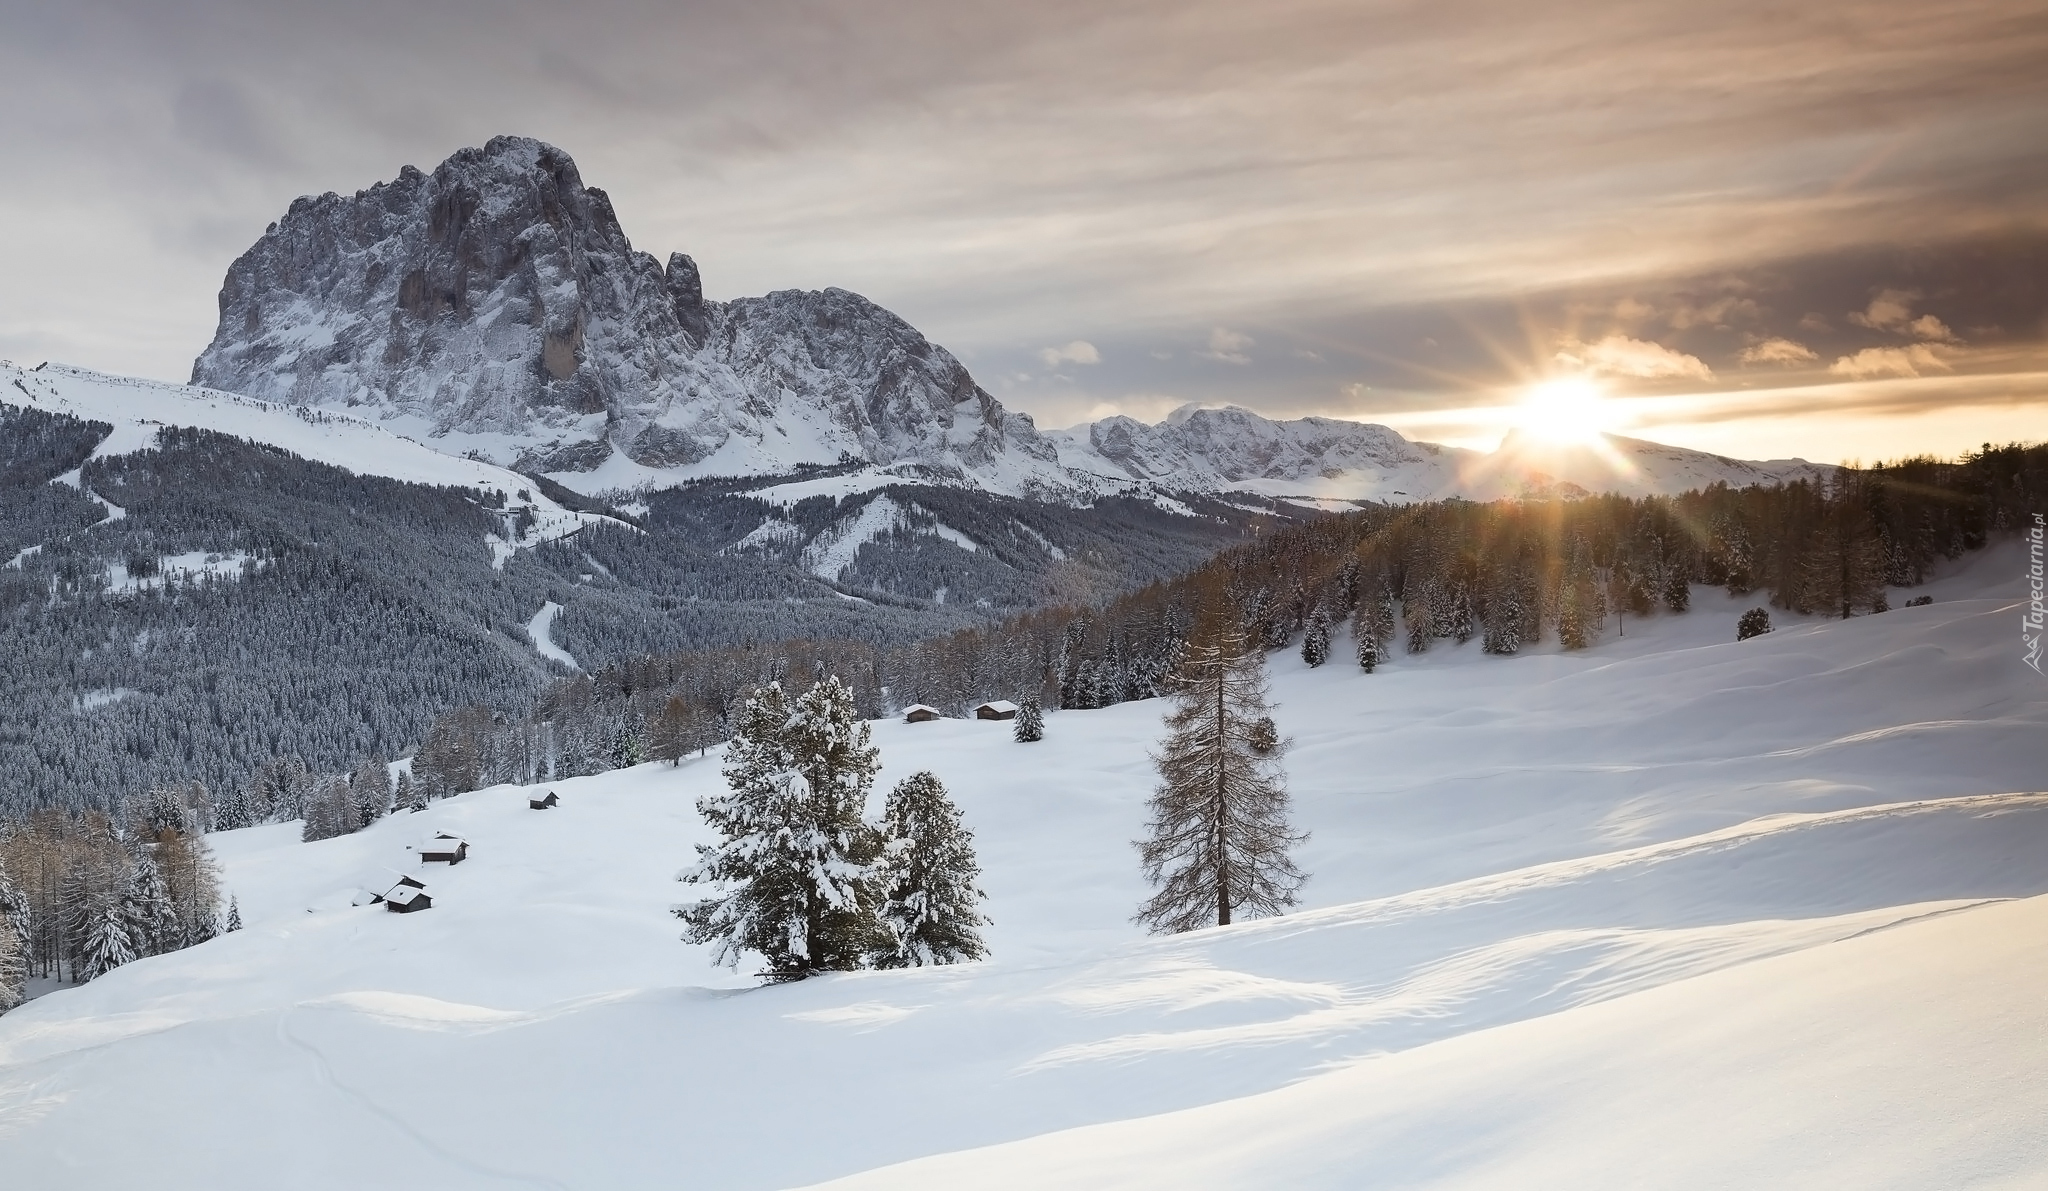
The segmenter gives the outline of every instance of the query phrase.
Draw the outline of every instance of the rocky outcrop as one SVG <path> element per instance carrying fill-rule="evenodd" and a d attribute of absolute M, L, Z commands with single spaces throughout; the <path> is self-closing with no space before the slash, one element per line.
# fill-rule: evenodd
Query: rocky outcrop
<path fill-rule="evenodd" d="M 407 166 L 396 179 L 353 194 L 302 198 L 231 266 L 221 293 L 219 330 L 194 365 L 193 383 L 299 405 L 358 408 L 503 462 L 558 472 L 608 471 L 624 481 L 650 474 L 754 474 L 851 459 L 1014 487 L 1061 482 L 1055 451 L 1025 416 L 1005 412 L 956 359 L 888 311 L 847 290 L 787 291 L 724 303 L 706 301 L 696 262 L 677 252 L 664 265 L 631 247 L 603 190 L 586 186 L 569 155 L 536 140 L 502 137 L 455 154 L 430 174 Z"/>

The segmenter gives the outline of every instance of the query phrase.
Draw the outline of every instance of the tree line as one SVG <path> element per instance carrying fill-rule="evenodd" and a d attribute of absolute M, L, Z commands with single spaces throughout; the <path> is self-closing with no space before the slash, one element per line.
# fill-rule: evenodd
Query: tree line
<path fill-rule="evenodd" d="M 958 715 L 987 697 L 1065 709 L 1095 708 L 1167 694 L 1197 620 L 1212 608 L 1261 650 L 1299 647 L 1312 666 L 1343 656 L 1369 674 L 1392 657 L 1475 640 L 1487 654 L 1508 656 L 1548 641 L 1573 651 L 1626 631 L 1632 618 L 1685 613 L 1695 585 L 1711 585 L 1795 613 L 1845 617 L 1886 611 L 1889 589 L 1917 586 L 1939 565 L 2023 524 L 2029 510 L 2048 503 L 2048 446 L 1987 447 L 1957 460 L 1916 459 L 1837 471 L 1829 479 L 1741 489 L 1720 485 L 1674 497 L 1605 496 L 1379 506 L 1277 527 L 1179 576 L 1097 604 L 1070 604 L 1024 612 L 1005 621 L 902 644 L 822 638 L 648 655 L 555 683 L 521 716 L 468 707 L 441 716 L 421 751 L 435 795 L 485 784 L 596 772 L 651 758 L 675 759 L 728 739 L 740 701 L 764 683 L 831 676 L 845 685 L 864 716 L 922 702 Z"/>
<path fill-rule="evenodd" d="M 223 920 L 218 869 L 205 842 L 194 790 L 161 789 L 126 803 L 120 816 L 45 808 L 20 821 L 0 824 L 0 1011 L 20 1002 L 31 977 L 84 983 L 135 959 L 182 949 L 240 927 L 239 908 L 231 901 Z"/>

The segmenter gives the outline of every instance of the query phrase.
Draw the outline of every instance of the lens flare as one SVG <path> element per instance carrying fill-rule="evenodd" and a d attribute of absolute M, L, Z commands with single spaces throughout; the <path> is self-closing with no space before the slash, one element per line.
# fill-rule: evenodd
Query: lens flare
<path fill-rule="evenodd" d="M 1520 401 L 1519 426 L 1525 433 L 1546 441 L 1562 444 L 1590 444 L 1599 442 L 1614 420 L 1612 404 L 1591 381 L 1581 378 L 1561 378 L 1537 384 L 1525 393 Z"/>

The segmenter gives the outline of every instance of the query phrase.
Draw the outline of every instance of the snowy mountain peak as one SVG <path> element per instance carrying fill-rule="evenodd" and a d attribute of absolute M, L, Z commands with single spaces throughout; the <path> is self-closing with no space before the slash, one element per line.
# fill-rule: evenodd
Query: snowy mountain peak
<path fill-rule="evenodd" d="M 712 474 L 781 474 L 799 465 L 861 461 L 1009 491 L 1066 487 L 1054 451 L 1026 417 L 1005 412 L 954 357 L 888 311 L 847 290 L 785 291 L 723 303 L 706 300 L 695 260 L 675 252 L 665 265 L 631 246 L 604 191 L 586 185 L 566 152 L 529 138 L 500 137 L 456 153 L 429 174 L 408 166 L 393 180 L 356 193 L 302 198 L 231 266 L 222 290 L 217 335 L 195 363 L 192 383 L 300 406 L 355 408 L 450 449 L 566 476 L 587 490 Z"/>

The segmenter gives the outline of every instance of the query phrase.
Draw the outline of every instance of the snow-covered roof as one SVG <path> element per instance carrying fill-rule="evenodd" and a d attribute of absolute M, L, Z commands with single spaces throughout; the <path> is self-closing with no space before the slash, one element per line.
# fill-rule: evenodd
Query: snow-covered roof
<path fill-rule="evenodd" d="M 351 899 L 351 906 L 363 906 L 373 904 L 385 896 L 368 889 L 360 889 Z"/>
<path fill-rule="evenodd" d="M 1011 712 L 1019 710 L 1018 704 L 1008 700 L 991 700 L 978 705 L 977 710 L 986 709 L 1001 712 Z"/>
<path fill-rule="evenodd" d="M 928 712 L 934 715 L 943 715 L 938 708 L 919 703 L 906 706 L 903 710 L 903 715 L 907 717 L 918 712 Z"/>
<path fill-rule="evenodd" d="M 437 837 L 420 844 L 417 850 L 423 854 L 430 853 L 451 853 L 465 846 L 465 841 L 449 837 Z"/>
<path fill-rule="evenodd" d="M 402 905 L 408 905 L 417 898 L 426 896 L 425 891 L 411 886 L 400 885 L 395 887 L 385 895 L 386 901 Z"/>

